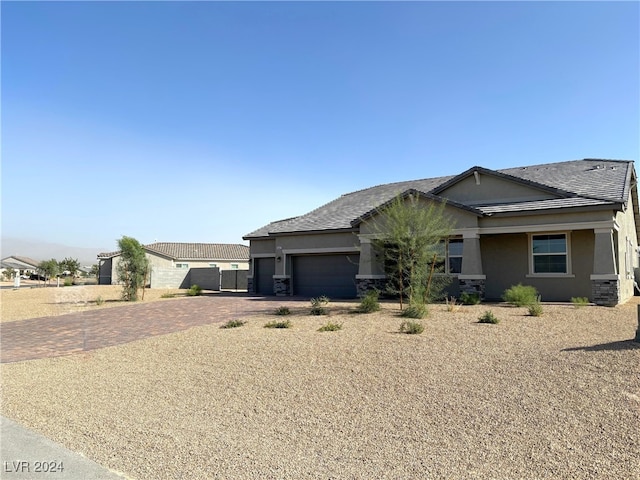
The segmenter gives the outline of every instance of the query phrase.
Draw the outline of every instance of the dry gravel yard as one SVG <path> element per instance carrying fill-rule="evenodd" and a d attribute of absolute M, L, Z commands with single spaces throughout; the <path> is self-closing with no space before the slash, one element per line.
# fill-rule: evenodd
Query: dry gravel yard
<path fill-rule="evenodd" d="M 632 342 L 637 324 L 635 301 L 615 308 L 546 305 L 543 318 L 528 317 L 525 309 L 498 305 L 479 305 L 448 312 L 444 306 L 434 306 L 422 335 L 399 334 L 396 304 L 388 304 L 382 313 L 359 315 L 346 312 L 355 304 L 333 304 L 330 318 L 309 316 L 299 303 L 292 304 L 292 329 L 264 329 L 263 324 L 277 318 L 271 312 L 276 303 L 265 303 L 265 315 L 248 317 L 241 328 L 223 329 L 213 325 L 77 355 L 2 365 L 2 413 L 105 465 L 136 479 L 379 479 L 640 479 L 640 344 Z M 476 324 L 477 316 L 490 308 L 502 322 L 497 325 Z M 318 333 L 317 328 L 330 319 L 344 324 L 342 331 Z"/>

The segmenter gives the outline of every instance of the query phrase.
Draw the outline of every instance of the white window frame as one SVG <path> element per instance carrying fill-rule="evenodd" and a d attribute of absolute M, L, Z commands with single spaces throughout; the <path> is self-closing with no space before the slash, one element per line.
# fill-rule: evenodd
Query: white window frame
<path fill-rule="evenodd" d="M 571 238 L 570 231 L 557 231 L 553 232 L 544 232 L 528 233 L 528 247 L 529 273 L 526 277 L 549 278 L 576 277 L 572 274 L 571 255 Z M 565 238 L 565 252 L 561 253 L 545 253 L 539 255 L 553 255 L 564 256 L 566 259 L 566 272 L 535 272 L 534 267 L 534 258 L 536 254 L 534 254 L 533 249 L 534 237 L 547 236 L 548 235 L 563 235 Z"/>
<path fill-rule="evenodd" d="M 217 266 L 217 264 L 215 263 L 209 263 L 209 267 L 212 268 L 216 268 Z"/>
<path fill-rule="evenodd" d="M 444 271 L 435 273 L 441 275 L 451 275 L 455 276 L 463 273 L 459 272 L 451 273 L 450 264 L 450 258 L 463 258 L 464 254 L 464 247 L 462 255 L 458 255 L 450 256 L 450 249 L 449 245 L 452 240 L 463 243 L 463 238 L 454 238 L 449 238 L 444 241 L 443 251 L 444 255 L 438 258 L 443 259 L 444 265 Z M 462 264 L 461 269 L 462 271 Z"/>
<path fill-rule="evenodd" d="M 189 264 L 187 263 L 179 262 L 181 263 L 176 263 L 175 266 L 178 269 L 189 269 Z"/>
<path fill-rule="evenodd" d="M 239 269 L 239 264 L 233 263 L 229 265 L 232 270 L 236 270 Z"/>

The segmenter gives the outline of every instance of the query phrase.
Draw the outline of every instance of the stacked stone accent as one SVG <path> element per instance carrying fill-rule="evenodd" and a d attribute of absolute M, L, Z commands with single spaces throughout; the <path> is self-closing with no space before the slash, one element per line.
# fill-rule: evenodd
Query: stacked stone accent
<path fill-rule="evenodd" d="M 386 278 L 357 278 L 356 280 L 357 296 L 360 298 L 364 297 L 369 291 L 373 290 L 384 291 L 386 286 Z"/>
<path fill-rule="evenodd" d="M 254 287 L 254 281 L 253 277 L 248 277 L 247 280 L 248 286 L 247 284 L 247 289 L 248 293 L 254 294 L 256 293 Z"/>
<path fill-rule="evenodd" d="M 592 280 L 592 299 L 595 304 L 605 306 L 614 306 L 618 304 L 620 300 L 620 287 L 619 280 Z"/>
<path fill-rule="evenodd" d="M 291 292 L 290 287 L 290 278 L 274 278 L 274 291 L 276 296 L 289 296 Z"/>
<path fill-rule="evenodd" d="M 458 279 L 459 285 L 459 289 L 460 293 L 465 292 L 469 294 L 479 294 L 481 299 L 485 299 L 485 279 Z"/>

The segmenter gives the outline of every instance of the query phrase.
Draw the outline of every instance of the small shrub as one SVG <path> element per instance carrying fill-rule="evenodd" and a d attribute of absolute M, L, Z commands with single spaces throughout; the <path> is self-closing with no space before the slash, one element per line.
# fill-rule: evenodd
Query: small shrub
<path fill-rule="evenodd" d="M 100 296 L 98 296 L 95 301 L 96 305 L 100 305 L 99 306 L 104 304 L 104 299 Z"/>
<path fill-rule="evenodd" d="M 290 320 L 284 320 L 282 321 L 271 321 L 264 325 L 264 328 L 273 328 L 280 329 L 291 328 L 292 326 Z"/>
<path fill-rule="evenodd" d="M 411 304 L 403 310 L 400 315 L 403 317 L 408 318 L 420 319 L 425 318 L 428 314 L 428 307 L 424 304 Z"/>
<path fill-rule="evenodd" d="M 450 312 L 454 312 L 458 310 L 460 305 L 457 302 L 456 298 L 452 296 L 453 297 L 445 297 L 446 309 Z"/>
<path fill-rule="evenodd" d="M 519 307 L 531 305 L 540 299 L 536 287 L 519 284 L 509 288 L 504 292 L 502 297 L 504 301 Z"/>
<path fill-rule="evenodd" d="M 291 313 L 289 307 L 285 306 L 280 306 L 275 312 L 276 315 L 283 316 L 290 315 Z"/>
<path fill-rule="evenodd" d="M 543 308 L 540 302 L 536 301 L 528 306 L 528 312 L 530 316 L 534 316 L 537 317 L 542 316 L 543 312 Z"/>
<path fill-rule="evenodd" d="M 224 329 L 235 328 L 240 327 L 246 323 L 245 321 L 237 320 L 230 320 L 223 325 L 219 328 Z"/>
<path fill-rule="evenodd" d="M 399 331 L 402 333 L 411 334 L 420 334 L 424 331 L 424 327 L 422 323 L 415 321 L 408 320 L 401 323 Z"/>
<path fill-rule="evenodd" d="M 329 301 L 328 297 L 324 296 L 320 296 L 322 297 L 314 298 L 310 299 L 312 307 L 310 313 L 312 315 L 327 315 L 328 313 L 327 309 L 325 308 Z"/>
<path fill-rule="evenodd" d="M 161 298 L 174 298 L 176 295 L 173 293 L 163 293 L 161 296 Z"/>
<path fill-rule="evenodd" d="M 476 305 L 480 303 L 481 302 L 481 298 L 479 293 L 476 293 L 462 292 L 460 297 L 460 301 L 465 305 Z"/>
<path fill-rule="evenodd" d="M 580 308 L 588 305 L 590 300 L 586 297 L 573 297 L 572 296 L 571 301 L 575 307 L 576 308 Z"/>
<path fill-rule="evenodd" d="M 479 323 L 484 323 L 495 324 L 499 323 L 499 321 L 491 311 L 486 311 L 483 315 L 479 317 L 478 322 Z"/>
<path fill-rule="evenodd" d="M 337 331 L 342 329 L 342 325 L 343 324 L 330 321 L 324 325 L 317 330 L 321 332 L 328 331 Z"/>
<path fill-rule="evenodd" d="M 72 278 L 67 277 L 67 278 L 64 279 L 64 285 L 65 287 L 72 286 L 74 283 Z"/>
<path fill-rule="evenodd" d="M 357 310 L 358 313 L 370 313 L 378 311 L 381 309 L 379 302 L 379 291 L 375 290 L 371 290 L 366 293 L 366 295 L 362 298 Z"/>
<path fill-rule="evenodd" d="M 189 296 L 197 296 L 201 295 L 202 291 L 202 287 L 196 284 L 194 284 L 188 289 L 187 294 Z"/>

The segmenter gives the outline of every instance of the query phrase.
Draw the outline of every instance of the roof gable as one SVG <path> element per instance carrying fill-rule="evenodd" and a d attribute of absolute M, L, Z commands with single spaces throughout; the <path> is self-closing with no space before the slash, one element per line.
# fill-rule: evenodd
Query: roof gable
<path fill-rule="evenodd" d="M 405 199 L 411 196 L 415 196 L 426 200 L 435 202 L 459 209 L 478 217 L 484 215 L 481 211 L 472 207 L 454 201 L 450 201 L 445 198 L 428 193 L 422 192 L 415 189 L 409 189 L 397 195 L 404 199 Z M 397 196 L 394 197 L 375 208 L 363 214 L 351 222 L 352 226 L 357 226 L 363 222 L 368 220 L 376 216 L 394 201 Z"/>
<path fill-rule="evenodd" d="M 477 166 L 475 166 L 435 188 L 431 193 L 455 201 L 470 205 L 488 205 L 492 204 L 548 200 L 576 196 L 569 192 L 533 181 Z"/>

